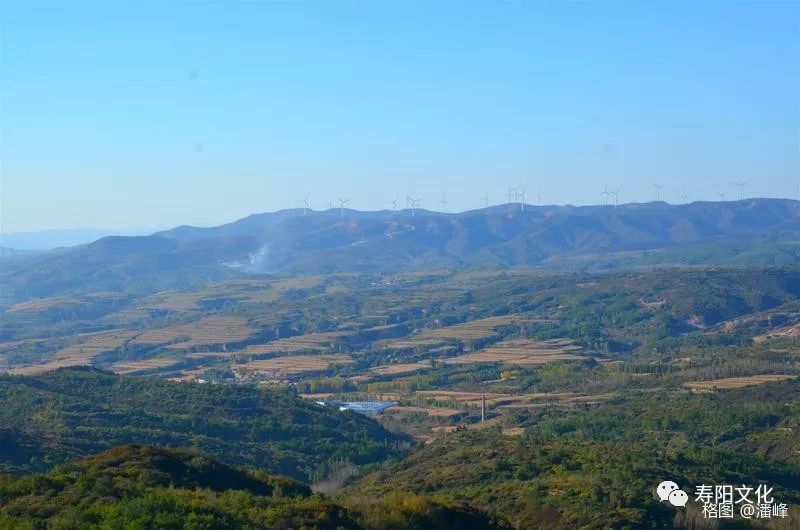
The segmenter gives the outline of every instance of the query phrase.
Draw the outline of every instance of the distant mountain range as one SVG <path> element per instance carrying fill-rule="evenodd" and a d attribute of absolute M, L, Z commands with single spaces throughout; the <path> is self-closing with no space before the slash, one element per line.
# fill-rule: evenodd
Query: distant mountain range
<path fill-rule="evenodd" d="M 597 270 L 670 265 L 786 265 L 800 262 L 800 202 L 786 199 L 752 199 L 726 202 L 699 202 L 675 206 L 662 202 L 613 206 L 541 206 L 508 204 L 454 214 L 419 210 L 369 212 L 333 209 L 319 212 L 297 209 L 252 215 L 228 224 L 207 228 L 184 226 L 146 236 L 130 237 L 108 236 L 88 244 L 5 260 L 0 271 L 0 278 L 13 292 L 22 289 L 30 296 L 48 296 L 55 293 L 91 289 L 118 289 L 127 290 L 171 288 L 246 274 L 278 274 L 352 272 L 391 273 L 432 268 L 532 266 L 576 270 Z"/>
<path fill-rule="evenodd" d="M 146 234 L 153 231 L 139 230 L 116 230 L 85 228 L 75 229 L 58 229 L 24 232 L 0 233 L 0 247 L 5 248 L 5 253 L 10 254 L 12 250 L 17 251 L 49 250 L 54 248 L 75 246 L 92 242 L 103 237 L 115 235 L 124 235 L 129 236 Z"/>

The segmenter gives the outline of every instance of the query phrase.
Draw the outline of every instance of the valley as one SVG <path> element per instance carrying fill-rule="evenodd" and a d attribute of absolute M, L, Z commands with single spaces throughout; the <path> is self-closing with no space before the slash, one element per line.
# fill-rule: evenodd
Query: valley
<path fill-rule="evenodd" d="M 17 477 L 59 473 L 73 465 L 92 467 L 92 457 L 130 445 L 194 451 L 225 466 L 286 476 L 312 489 L 285 504 L 293 509 L 305 494 L 317 499 L 314 514 L 353 528 L 400 528 L 398 520 L 386 527 L 375 506 L 404 495 L 410 511 L 436 517 L 472 518 L 486 528 L 690 527 L 702 518 L 694 508 L 677 517 L 645 493 L 658 476 L 677 477 L 690 487 L 702 480 L 769 482 L 793 509 L 800 500 L 800 357 L 795 329 L 800 327 L 800 270 L 794 265 L 647 267 L 601 270 L 529 266 L 419 269 L 375 272 L 354 270 L 316 274 L 240 271 L 184 283 L 167 279 L 163 288 L 131 280 L 131 289 L 113 289 L 93 279 L 37 297 L 6 290 L 0 324 L 0 399 L 0 470 Z M 0 517 L 21 513 L 10 500 L 23 487 L 9 478 L 0 481 Z M 378 402 L 369 415 L 339 408 L 364 402 Z M 163 493 L 156 484 L 136 493 L 151 501 Z M 221 517 L 231 507 L 206 492 Z M 767 528 L 793 528 L 794 515 Z"/>

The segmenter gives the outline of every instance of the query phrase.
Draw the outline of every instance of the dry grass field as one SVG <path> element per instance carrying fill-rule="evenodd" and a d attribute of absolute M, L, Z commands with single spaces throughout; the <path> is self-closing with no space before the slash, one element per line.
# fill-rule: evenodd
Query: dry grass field
<path fill-rule="evenodd" d="M 98 355 L 106 352 L 110 352 L 122 347 L 129 341 L 135 338 L 139 332 L 132 330 L 121 330 L 117 331 L 112 331 L 81 335 L 76 336 L 79 342 L 65 347 L 57 351 L 54 355 L 54 359 L 67 359 L 78 358 L 91 360 Z"/>
<path fill-rule="evenodd" d="M 384 414 L 391 414 L 425 413 L 427 416 L 432 417 L 446 418 L 459 415 L 465 413 L 462 410 L 450 408 L 427 407 L 409 406 L 393 406 L 385 411 Z"/>
<path fill-rule="evenodd" d="M 567 339 L 559 339 L 540 341 L 525 339 L 517 339 L 498 343 L 478 351 L 444 361 L 453 364 L 490 363 L 498 363 L 522 365 L 538 365 L 561 360 L 578 360 L 586 358 L 578 354 L 583 349 Z"/>
<path fill-rule="evenodd" d="M 220 316 L 213 316 L 189 323 L 148 330 L 141 333 L 133 340 L 131 344 L 160 345 L 168 345 L 172 348 L 179 349 L 187 349 L 192 347 L 216 345 L 245 340 L 253 333 L 253 329 L 248 326 L 246 319 L 240 317 Z"/>
<path fill-rule="evenodd" d="M 468 343 L 495 336 L 497 328 L 506 325 L 510 325 L 521 320 L 513 316 L 496 316 L 482 319 L 478 319 L 459 324 L 437 328 L 426 328 L 411 336 L 401 339 L 384 342 L 383 346 L 388 348 L 403 349 L 434 346 L 453 341 Z"/>
<path fill-rule="evenodd" d="M 189 358 L 211 358 L 215 357 L 226 358 L 247 358 L 261 355 L 279 353 L 337 353 L 337 342 L 340 337 L 350 335 L 345 332 L 327 332 L 323 333 L 314 333 L 283 339 L 277 340 L 262 344 L 253 344 L 240 349 L 230 349 L 192 352 L 185 354 Z M 170 346 L 176 348 L 181 347 L 183 343 Z"/>
<path fill-rule="evenodd" d="M 370 368 L 370 372 L 376 375 L 395 375 L 414 372 L 419 370 L 432 368 L 430 362 L 422 361 L 415 363 L 402 363 L 378 366 Z"/>
<path fill-rule="evenodd" d="M 235 353 L 246 355 L 256 355 L 268 353 L 289 353 L 307 351 L 333 351 L 338 340 L 342 337 L 350 335 L 350 333 L 342 331 L 336 331 L 334 332 L 312 333 L 277 340 L 264 344 L 250 345 Z"/>
<path fill-rule="evenodd" d="M 240 365 L 236 366 L 258 372 L 266 372 L 287 374 L 298 374 L 308 372 L 324 371 L 334 364 L 347 364 L 353 362 L 351 357 L 347 355 L 299 355 L 295 356 L 288 356 L 264 360 L 256 360 Z"/>
<path fill-rule="evenodd" d="M 466 392 L 435 390 L 417 391 L 416 395 L 435 401 L 444 403 L 453 402 L 472 408 L 480 408 L 484 397 L 487 407 L 500 411 L 523 408 L 534 408 L 543 407 L 549 404 L 556 404 L 564 406 L 592 405 L 620 397 L 615 393 L 611 393 L 591 395 L 583 395 L 569 392 L 551 393 L 536 393 L 516 395 L 497 393 Z"/>
<path fill-rule="evenodd" d="M 158 293 L 143 300 L 137 307 L 138 309 L 151 310 L 186 311 L 192 311 L 200 309 L 200 301 L 216 294 L 212 291 L 196 291 L 194 292 L 173 292 Z"/>
<path fill-rule="evenodd" d="M 791 339 L 800 337 L 800 324 L 793 324 L 795 325 L 785 326 L 771 330 L 767 333 L 754 337 L 754 342 L 763 342 L 770 339 Z"/>
<path fill-rule="evenodd" d="M 131 330 L 121 330 L 77 335 L 75 338 L 75 342 L 57 350 L 52 356 L 52 360 L 45 363 L 21 366 L 10 369 L 10 373 L 25 375 L 41 373 L 64 367 L 74 366 L 91 365 L 98 355 L 108 352 L 112 352 L 122 347 L 139 333 Z"/>
<path fill-rule="evenodd" d="M 697 381 L 685 383 L 683 386 L 694 391 L 711 391 L 716 390 L 741 388 L 747 386 L 755 385 L 794 378 L 799 376 L 793 375 L 765 374 L 767 375 L 761 375 L 742 377 L 725 378 L 705 381 Z"/>
<path fill-rule="evenodd" d="M 9 307 L 6 311 L 9 313 L 36 312 L 42 312 L 57 309 L 65 310 L 82 305 L 79 300 L 63 298 L 45 298 L 43 299 L 36 299 L 16 304 Z"/>
<path fill-rule="evenodd" d="M 34 364 L 21 366 L 8 369 L 8 373 L 15 375 L 33 375 L 55 370 L 59 368 L 74 366 L 82 366 L 90 363 L 90 361 L 88 360 L 77 358 L 67 359 L 52 361 L 40 364 Z"/>
<path fill-rule="evenodd" d="M 170 378 L 167 379 L 171 381 L 184 382 L 191 382 L 196 380 L 200 378 L 206 370 L 205 366 L 197 369 L 189 370 L 185 370 L 181 371 L 179 376 Z"/>
<path fill-rule="evenodd" d="M 110 367 L 116 373 L 125 375 L 143 371 L 147 371 L 155 369 L 166 368 L 181 362 L 183 360 L 179 358 L 154 358 L 144 360 L 125 362 L 116 363 Z"/>

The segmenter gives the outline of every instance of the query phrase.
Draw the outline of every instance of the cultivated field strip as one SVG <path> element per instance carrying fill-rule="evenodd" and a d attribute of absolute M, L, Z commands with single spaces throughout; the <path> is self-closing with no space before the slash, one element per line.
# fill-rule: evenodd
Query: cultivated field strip
<path fill-rule="evenodd" d="M 122 347 L 129 341 L 136 337 L 139 332 L 132 330 L 119 330 L 83 335 L 79 335 L 80 342 L 69 345 L 55 352 L 54 359 L 78 359 L 90 361 L 100 354 L 114 351 Z M 89 364 L 87 361 L 82 364 Z"/>
<path fill-rule="evenodd" d="M 764 374 L 766 375 L 759 375 L 739 377 L 725 378 L 703 381 L 686 382 L 683 387 L 696 391 L 711 391 L 719 389 L 732 389 L 795 378 L 797 375 Z"/>
<path fill-rule="evenodd" d="M 247 320 L 241 317 L 221 316 L 212 316 L 194 322 L 153 329 L 142 332 L 132 341 L 132 345 L 170 345 L 171 348 L 186 349 L 193 347 L 228 343 L 241 341 L 246 339 L 255 331 L 248 326 Z"/>
<path fill-rule="evenodd" d="M 519 319 L 513 316 L 506 315 L 484 318 L 439 328 L 427 328 L 409 337 L 384 343 L 384 347 L 400 349 L 431 346 L 451 341 L 472 342 L 496 336 L 496 331 L 499 327 L 516 323 Z"/>
<path fill-rule="evenodd" d="M 299 355 L 295 356 L 287 356 L 264 360 L 254 360 L 239 366 L 253 371 L 260 372 L 279 373 L 288 375 L 309 372 L 323 371 L 336 364 L 348 364 L 353 362 L 352 358 L 347 355 Z"/>
<path fill-rule="evenodd" d="M 446 360 L 445 362 L 451 364 L 498 363 L 522 365 L 538 365 L 556 361 L 569 360 L 580 360 L 587 357 L 579 354 L 584 350 L 569 339 L 559 339 L 540 341 L 528 339 L 518 339 L 500 342 L 484 349 Z"/>
<path fill-rule="evenodd" d="M 431 362 L 422 361 L 415 363 L 402 363 L 377 366 L 370 368 L 370 372 L 376 375 L 395 375 L 414 372 L 419 370 L 431 368 Z"/>
<path fill-rule="evenodd" d="M 138 331 L 128 330 L 117 330 L 113 331 L 77 335 L 77 342 L 68 345 L 56 351 L 53 355 L 51 361 L 39 364 L 32 364 L 22 367 L 10 369 L 8 372 L 23 375 L 28 375 L 46 372 L 64 367 L 89 365 L 93 364 L 96 357 L 104 353 L 112 352 L 122 347 L 137 335 Z"/>
<path fill-rule="evenodd" d="M 110 367 L 113 371 L 119 374 L 130 374 L 138 372 L 170 367 L 183 361 L 179 358 L 154 358 L 152 359 L 116 363 Z"/>

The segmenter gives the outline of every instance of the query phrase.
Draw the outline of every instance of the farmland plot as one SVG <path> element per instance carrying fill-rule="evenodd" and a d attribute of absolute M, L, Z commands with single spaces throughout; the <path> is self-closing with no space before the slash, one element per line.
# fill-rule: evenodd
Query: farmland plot
<path fill-rule="evenodd" d="M 538 365 L 561 360 L 579 360 L 587 358 L 582 353 L 583 349 L 568 339 L 557 339 L 542 341 L 526 339 L 515 339 L 517 340 L 504 341 L 478 351 L 459 356 L 444 362 L 452 364 L 499 363 L 521 365 Z"/>

